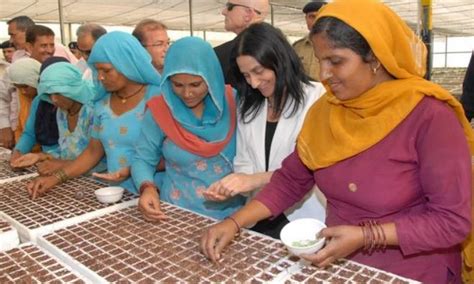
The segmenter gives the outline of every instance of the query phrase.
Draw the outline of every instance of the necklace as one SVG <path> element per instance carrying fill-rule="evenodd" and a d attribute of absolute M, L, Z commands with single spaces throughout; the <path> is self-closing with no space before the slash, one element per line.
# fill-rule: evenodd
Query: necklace
<path fill-rule="evenodd" d="M 267 103 L 269 109 L 270 107 L 270 109 L 273 108 L 273 102 L 269 100 L 271 99 L 267 99 Z"/>
<path fill-rule="evenodd" d="M 121 103 L 124 104 L 128 101 L 127 100 L 136 95 L 140 93 L 140 92 L 144 87 L 144 85 L 141 85 L 136 91 L 129 95 L 127 96 L 123 96 L 125 97 L 120 96 L 117 92 L 114 92 L 114 93 L 117 97 L 121 99 Z"/>

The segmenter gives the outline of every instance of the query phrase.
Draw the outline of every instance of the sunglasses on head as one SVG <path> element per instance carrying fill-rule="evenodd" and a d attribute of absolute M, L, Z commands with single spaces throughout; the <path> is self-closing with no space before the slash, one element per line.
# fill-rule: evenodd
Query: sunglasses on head
<path fill-rule="evenodd" d="M 225 5 L 227 10 L 230 11 L 235 7 L 242 7 L 250 9 L 254 11 L 255 11 L 256 14 L 261 15 L 261 12 L 255 9 L 245 5 L 232 3 L 228 2 Z"/>

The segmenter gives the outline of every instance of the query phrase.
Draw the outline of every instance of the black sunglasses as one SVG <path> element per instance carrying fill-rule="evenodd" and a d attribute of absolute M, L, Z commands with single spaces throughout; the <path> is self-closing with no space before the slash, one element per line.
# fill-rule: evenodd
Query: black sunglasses
<path fill-rule="evenodd" d="M 90 55 L 92 50 L 83 50 L 78 47 L 76 48 L 83 54 L 87 56 L 89 56 Z"/>
<path fill-rule="evenodd" d="M 261 15 L 261 12 L 255 9 L 245 5 L 232 3 L 228 2 L 225 5 L 227 10 L 230 11 L 235 7 L 240 7 L 238 6 L 250 9 L 254 11 L 255 11 L 256 14 Z"/>

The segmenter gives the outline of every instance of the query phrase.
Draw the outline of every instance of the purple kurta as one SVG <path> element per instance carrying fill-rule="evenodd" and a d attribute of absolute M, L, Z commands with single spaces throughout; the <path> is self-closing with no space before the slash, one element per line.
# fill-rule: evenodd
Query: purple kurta
<path fill-rule="evenodd" d="M 358 251 L 349 257 L 362 263 L 427 283 L 460 282 L 460 272 L 461 262 L 459 245 L 466 237 L 470 229 L 471 215 L 471 159 L 467 143 L 461 126 L 451 109 L 439 101 L 426 96 L 407 118 L 384 139 L 364 152 L 329 167 L 312 172 L 301 162 L 296 151 L 286 158 L 281 169 L 274 174 L 270 183 L 256 198 L 268 207 L 275 216 L 296 202 L 307 193 L 315 182 L 327 198 L 327 217 L 326 222 L 328 226 L 356 224 L 364 220 L 373 219 L 382 223 L 395 221 L 399 243 L 399 247 L 389 247 L 384 253 L 376 252 L 369 256 Z"/>

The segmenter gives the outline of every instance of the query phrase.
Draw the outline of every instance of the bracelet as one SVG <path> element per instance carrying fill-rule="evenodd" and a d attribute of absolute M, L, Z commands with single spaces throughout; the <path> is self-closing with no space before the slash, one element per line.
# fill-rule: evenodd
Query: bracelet
<path fill-rule="evenodd" d="M 239 237 L 241 233 L 241 228 L 237 221 L 232 217 L 230 216 L 225 219 L 227 219 L 231 220 L 235 225 L 237 227 L 237 231 L 234 237 Z"/>
<path fill-rule="evenodd" d="M 54 158 L 49 154 L 45 154 L 45 156 L 43 160 L 43 161 L 47 160 L 51 160 Z"/>
<path fill-rule="evenodd" d="M 375 251 L 380 251 L 384 252 L 386 248 L 387 244 L 387 240 L 384 229 L 377 221 L 373 220 L 365 221 L 358 223 L 363 232 L 364 244 L 362 250 L 366 253 L 370 255 Z"/>
<path fill-rule="evenodd" d="M 152 187 L 156 190 L 158 194 L 160 194 L 160 190 L 159 189 L 153 182 L 150 181 L 146 181 L 142 183 L 139 188 L 139 195 L 143 195 L 142 194 L 147 187 Z"/>
<path fill-rule="evenodd" d="M 60 169 L 56 171 L 53 173 L 53 177 L 54 175 L 58 180 L 60 184 L 66 182 L 69 178 L 69 176 L 65 173 L 64 169 Z"/>
<path fill-rule="evenodd" d="M 379 223 L 378 225 L 378 229 L 379 227 L 382 237 L 382 243 L 380 249 L 384 253 L 387 246 L 387 241 L 386 237 L 385 232 L 383 229 L 383 228 Z"/>

